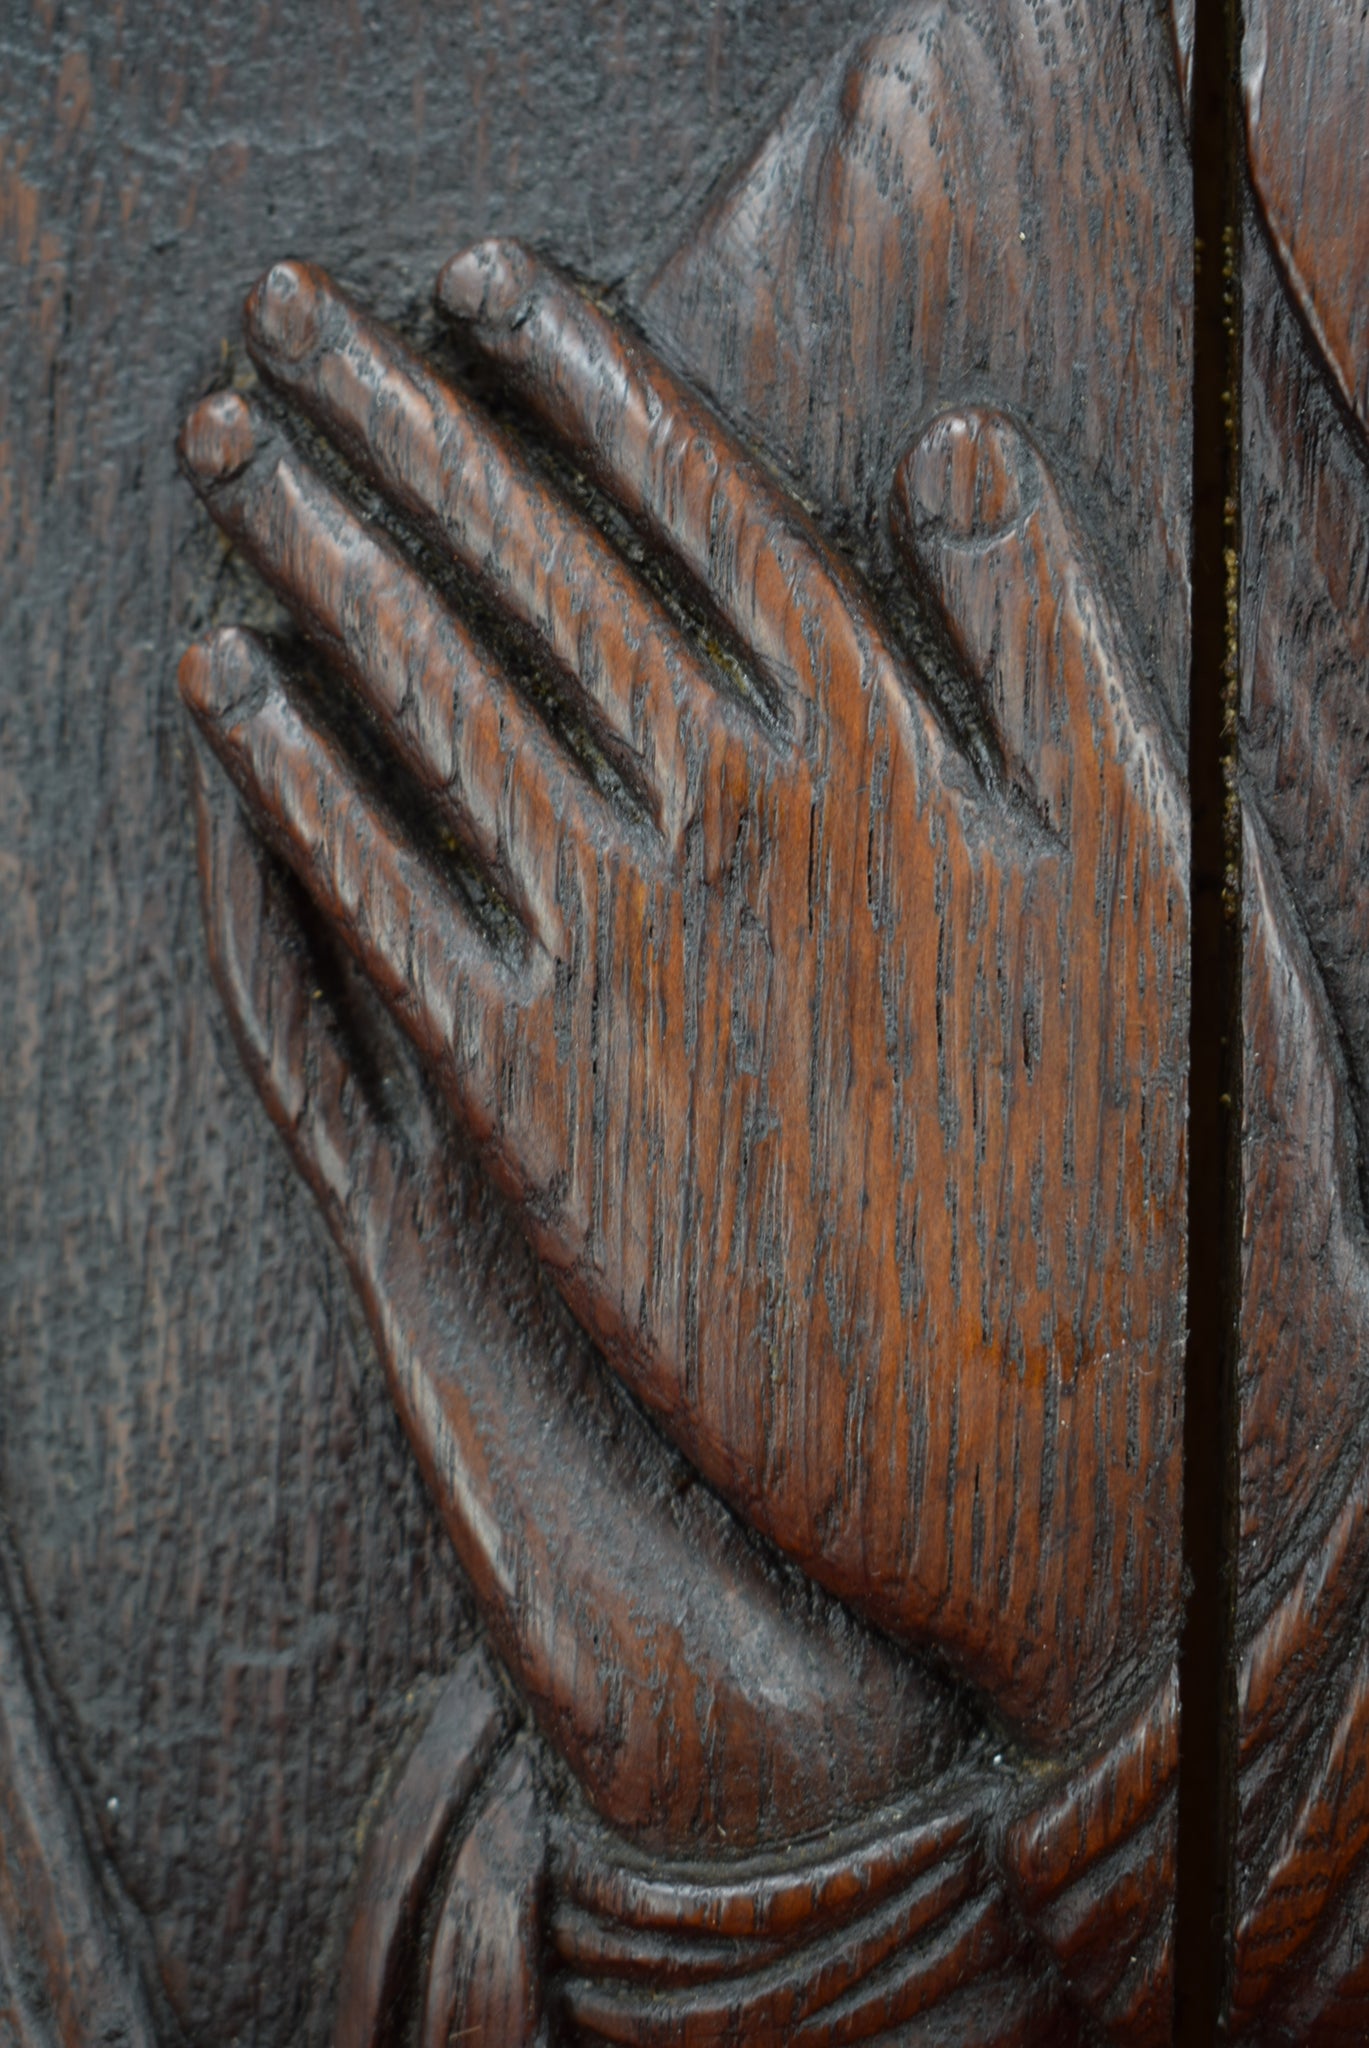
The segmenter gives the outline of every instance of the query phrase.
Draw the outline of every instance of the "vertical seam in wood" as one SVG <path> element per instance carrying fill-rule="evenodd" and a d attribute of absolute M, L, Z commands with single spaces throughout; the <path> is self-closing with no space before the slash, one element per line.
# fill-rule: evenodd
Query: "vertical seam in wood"
<path fill-rule="evenodd" d="M 1241 213 L 1240 0 L 1199 0 L 1195 13 L 1191 109 L 1195 248 L 1191 670 L 1189 772 L 1192 803 L 1188 1325 L 1185 1389 L 1183 1537 L 1188 1598 L 1180 1652 L 1181 1735 L 1176 1904 L 1176 2040 L 1204 2048 L 1225 2037 L 1230 1972 L 1236 1757 L 1235 1608 L 1239 1469 L 1236 1373 L 1239 1344 L 1241 1213 L 1240 1098 L 1242 1033 L 1240 823 L 1237 781 L 1240 567 Z"/>

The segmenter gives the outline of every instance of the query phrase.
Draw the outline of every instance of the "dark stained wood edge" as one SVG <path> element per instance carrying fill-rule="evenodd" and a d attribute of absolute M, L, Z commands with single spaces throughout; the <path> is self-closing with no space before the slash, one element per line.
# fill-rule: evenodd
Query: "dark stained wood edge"
<path fill-rule="evenodd" d="M 50 1708 L 45 1707 L 46 1684 L 19 1616 L 18 1573 L 7 1532 L 0 1528 L 0 2040 L 27 2048 L 147 2048 L 176 2036 L 168 2014 L 155 2019 L 143 1977 L 131 1955 L 132 1909 L 110 1897 L 104 1859 L 97 1862 L 85 1837 Z"/>
<path fill-rule="evenodd" d="M 336 2048 L 381 2048 L 403 2037 L 408 2019 L 407 2003 L 428 1897 L 453 1831 L 507 1739 L 516 1714 L 482 1647 L 466 1652 L 445 1686 L 368 1835 L 356 1886 L 356 1905 L 343 1957 L 337 2000 Z"/>
<path fill-rule="evenodd" d="M 1240 134 L 1234 82 L 1240 20 L 1233 0 L 1195 6 L 1174 0 L 1173 15 L 1192 152 L 1195 244 L 1190 718 L 1188 767 L 1192 822 L 1190 891 L 1189 1240 L 1188 1342 L 1184 1370 L 1183 1528 L 1189 1593 L 1180 1653 L 1181 1708 L 1175 1889 L 1175 2022 L 1177 2042 L 1205 2048 L 1218 2036 L 1228 1996 L 1234 1868 L 1235 1758 L 1235 1578 L 1223 1562 L 1236 1536 L 1238 1490 L 1236 1384 L 1240 1290 L 1240 1044 L 1239 808 L 1235 791 L 1239 593 L 1231 563 L 1239 512 L 1239 250 Z"/>

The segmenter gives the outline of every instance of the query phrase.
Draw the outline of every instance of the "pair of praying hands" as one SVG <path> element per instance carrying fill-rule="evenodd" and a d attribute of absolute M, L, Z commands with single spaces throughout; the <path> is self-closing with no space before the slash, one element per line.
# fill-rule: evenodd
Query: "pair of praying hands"
<path fill-rule="evenodd" d="M 213 517 L 288 605 L 307 656 L 298 664 L 246 630 L 219 630 L 184 657 L 181 692 L 241 803 L 201 755 L 196 787 L 210 952 L 246 1062 L 349 1259 L 409 1432 L 507 1667 L 595 1806 L 614 1825 L 680 1848 L 781 1839 L 894 1796 L 967 1739 L 949 1688 L 909 1647 L 925 1646 L 1031 1747 L 1069 1752 L 1165 1681 L 1178 1598 L 1179 1427 L 1171 1366 L 1182 1345 L 1187 803 L 1169 743 L 1090 552 L 1038 452 L 1004 415 L 971 407 L 930 420 L 893 474 L 894 546 L 974 689 L 976 747 L 961 744 L 862 585 L 764 465 L 637 336 L 521 246 L 489 243 L 447 265 L 437 299 L 492 371 L 500 417 L 439 375 L 310 265 L 278 264 L 248 300 L 252 358 L 307 434 L 237 391 L 207 397 L 185 424 L 181 454 Z"/>

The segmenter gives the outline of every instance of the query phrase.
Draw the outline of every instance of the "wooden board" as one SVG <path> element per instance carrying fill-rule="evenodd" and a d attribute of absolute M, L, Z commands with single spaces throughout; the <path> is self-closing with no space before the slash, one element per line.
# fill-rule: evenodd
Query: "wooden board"
<path fill-rule="evenodd" d="M 0 417 L 5 1144 L 0 2016 L 18 2039 L 262 2040 L 1161 2042 L 1173 2038 L 1185 1285 L 1241 1245 L 1233 1441 L 1197 1448 L 1210 1494 L 1234 1452 L 1230 1635 L 1206 1658 L 1233 1714 L 1191 1824 L 1232 1836 L 1228 2026 L 1253 2042 L 1356 2041 L 1368 2030 L 1365 1595 L 1366 770 L 1366 31 L 1337 0 L 1246 7 L 1237 182 L 1239 819 L 1229 906 L 1241 929 L 1240 1165 L 1207 1213 L 1187 1211 L 1189 706 L 1226 593 L 1190 530 L 1195 326 L 1187 94 L 1193 18 L 1138 6 L 686 7 L 207 13 L 162 1 L 135 20 L 37 10 L 9 39 L 0 118 L 0 300 L 11 313 Z"/>
<path fill-rule="evenodd" d="M 1233 2025 L 1246 2038 L 1276 2041 L 1357 2041 L 1369 2022 L 1369 1981 L 1362 1964 L 1366 1912 L 1364 1752 L 1369 1736 L 1363 1657 L 1366 1485 L 1364 1358 L 1369 1289 L 1363 1210 L 1364 1076 L 1369 1037 L 1365 896 L 1364 584 L 1369 551 L 1363 276 L 1369 213 L 1363 88 L 1369 47 L 1357 10 L 1272 4 L 1247 11 L 1243 78 L 1249 170 L 1243 237 L 1241 708 L 1244 945 L 1243 1241 L 1240 1374 L 1240 1518 L 1236 1589 L 1238 1744 Z"/>
<path fill-rule="evenodd" d="M 71 1732 L 86 1822 L 147 1922 L 171 2010 L 195 2039 L 278 2042 L 327 2037 L 358 1830 L 473 1628 L 469 1595 L 399 1427 L 342 1268 L 241 1070 L 209 978 L 197 893 L 185 718 L 175 697 L 175 663 L 224 584 L 236 580 L 176 465 L 175 438 L 184 409 L 240 354 L 243 294 L 272 255 L 299 248 L 332 265 L 393 314 L 428 300 L 437 262 L 473 233 L 515 225 L 596 276 L 650 266 L 761 127 L 846 31 L 840 5 L 767 8 L 765 24 L 664 3 L 568 10 L 550 35 L 544 6 L 290 9 L 208 5 L 33 10 L 7 17 L 0 71 L 0 446 L 0 768 L 4 1337 L 0 1485 L 43 1655 Z"/>

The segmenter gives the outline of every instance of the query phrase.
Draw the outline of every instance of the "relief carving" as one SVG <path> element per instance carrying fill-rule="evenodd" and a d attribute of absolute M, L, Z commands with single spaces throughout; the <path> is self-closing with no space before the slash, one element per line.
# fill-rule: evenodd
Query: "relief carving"
<path fill-rule="evenodd" d="M 145 1961 L 134 1912 L 91 1851 L 71 1789 L 72 1766 L 54 1739 L 58 1718 L 35 1648 L 23 1625 L 19 1567 L 6 1531 L 0 1531 L 0 2039 L 28 2048 L 97 2040 L 148 2048 L 159 2036 L 139 1966 Z"/>
<path fill-rule="evenodd" d="M 251 379 L 205 399 L 185 424 L 181 455 L 211 514 L 289 611 L 275 640 L 227 623 L 185 657 L 180 684 L 202 739 L 195 782 L 209 951 L 244 1060 L 350 1265 L 409 1437 L 481 1604 L 489 1641 L 457 1670 L 367 1842 L 339 2006 L 339 2039 L 859 2042 L 924 2019 L 945 2040 L 1169 2038 L 1185 1217 L 1187 454 L 1188 207 L 1168 37 L 1048 14 L 984 28 L 951 8 L 894 9 L 807 91 L 665 269 L 632 301 L 610 306 L 517 243 L 481 243 L 442 269 L 436 303 L 454 332 L 415 349 L 307 262 L 276 264 L 247 303 Z M 1109 95 L 1107 58 L 1127 52 L 1131 90 Z"/>
<path fill-rule="evenodd" d="M 1245 939 L 1239 1542 L 1236 1577 L 1237 1783 L 1233 2033 L 1255 2041 L 1336 2043 L 1362 2039 L 1369 2024 L 1369 1731 L 1363 1604 L 1369 1573 L 1369 1451 L 1363 1371 L 1369 1327 L 1369 1255 L 1364 1212 L 1365 1071 L 1369 1053 L 1364 694 L 1369 481 L 1366 477 L 1366 113 L 1369 37 L 1361 10 L 1327 0 L 1314 7 L 1262 2 L 1246 9 L 1243 74 L 1249 176 L 1244 217 L 1240 747 Z"/>
<path fill-rule="evenodd" d="M 322 1982 L 337 2048 L 452 2044 L 1148 2044 L 1199 2037 L 1176 2005 L 1184 1397 L 1224 1362 L 1185 1356 L 1188 1267 L 1230 1245 L 1229 1639 L 1210 1651 L 1231 1682 L 1219 1781 L 1197 1803 L 1230 1829 L 1231 1897 L 1212 1905 L 1229 2037 L 1274 2048 L 1369 2039 L 1369 25 L 1349 0 L 1246 0 L 1232 79 L 1227 586 L 1204 588 L 1194 172 L 1223 21 L 1184 0 L 923 0 L 871 10 L 657 261 L 590 263 L 441 216 L 423 309 L 329 275 L 267 205 L 243 352 L 185 344 L 180 462 L 231 556 L 247 567 L 195 595 L 195 643 L 183 654 L 206 951 L 241 1061 L 345 1262 L 397 1415 L 481 1623 L 430 1683 L 429 1636 L 366 1666 L 362 1627 L 334 1659 L 362 1703 L 319 1748 L 376 1729 L 345 1793 L 318 1767 L 350 1845 L 293 1891 L 327 1898 L 301 1933 L 276 1864 L 225 1846 L 242 1814 L 316 1814 L 314 1795 L 233 1809 L 179 1922 L 166 1904 L 190 1853 L 179 1771 L 222 1785 L 268 1697 L 281 1734 L 309 1685 L 296 1685 L 287 1601 L 256 1612 L 240 1545 L 166 1564 L 201 1630 L 190 1675 L 149 1666 L 113 1743 L 148 1784 L 172 1785 L 143 1846 L 49 1669 L 69 1619 L 50 1586 L 79 1546 L 64 1506 L 47 1519 L 47 1613 L 8 1497 L 0 1517 L 0 2043 L 199 2039 L 220 1955 L 195 1956 L 187 1927 L 250 1955 L 263 1894 L 287 1933 L 262 1967 Z M 137 226 L 143 178 L 107 140 L 144 88 L 122 9 L 104 44 L 41 8 L 48 167 L 0 129 L 0 251 L 26 271 L 24 378 L 0 387 L 5 603 L 34 573 L 24 671 L 39 687 L 0 752 L 0 799 L 20 809 L 70 788 L 131 702 L 90 647 L 134 617 L 121 520 L 167 588 L 142 620 L 151 665 L 174 616 L 172 519 L 142 498 L 143 438 L 105 387 L 173 387 L 167 337 L 183 318 L 213 208 L 246 204 L 249 147 L 205 142 L 172 235 Z M 15 1251 L 13 1441 L 59 1443 L 48 1505 L 77 1498 L 103 1593 L 110 1500 L 127 1550 L 190 1526 L 158 1499 L 141 1524 L 126 1504 L 154 1462 L 185 1490 L 177 1399 L 209 1353 L 178 1349 L 150 1258 L 147 1303 L 112 1341 L 128 1376 L 56 1376 L 56 1431 L 17 1415 L 61 1346 L 99 1348 L 101 1301 L 60 1319 L 55 1291 L 95 1255 L 58 1199 Z M 123 1103 L 123 955 L 148 939 L 173 890 L 128 935 L 123 891 L 152 839 L 102 861 L 161 771 L 118 751 L 94 826 L 102 859 L 44 893 L 11 864 L 23 936 L 10 1091 L 43 1109 L 13 1138 L 34 1158 L 62 1115 L 83 1182 L 92 1127 Z M 1201 927 L 1203 861 L 1190 891 L 1191 626 L 1228 626 L 1237 1133 L 1221 1215 L 1189 1216 L 1190 933 Z M 91 1175 L 91 1209 L 175 1210 L 166 1261 L 190 1261 L 218 1210 L 196 1073 L 198 998 L 154 1144 Z M 106 1093 L 46 1112 L 91 990 Z M 128 1581 L 85 1705 L 145 1634 L 152 1571 Z M 388 1528 L 367 1557 L 364 1596 L 424 1575 Z M 213 2007 L 214 2039 L 306 1999 Z M 351 1507 L 350 1472 L 308 1541 L 325 1552 Z M 185 80 L 129 131 L 175 132 Z M 37 538 L 88 557 L 43 586 Z M 223 1313 L 227 1258 L 182 1315 Z M 393 86 L 402 38 L 377 31 L 374 77 Z"/>

